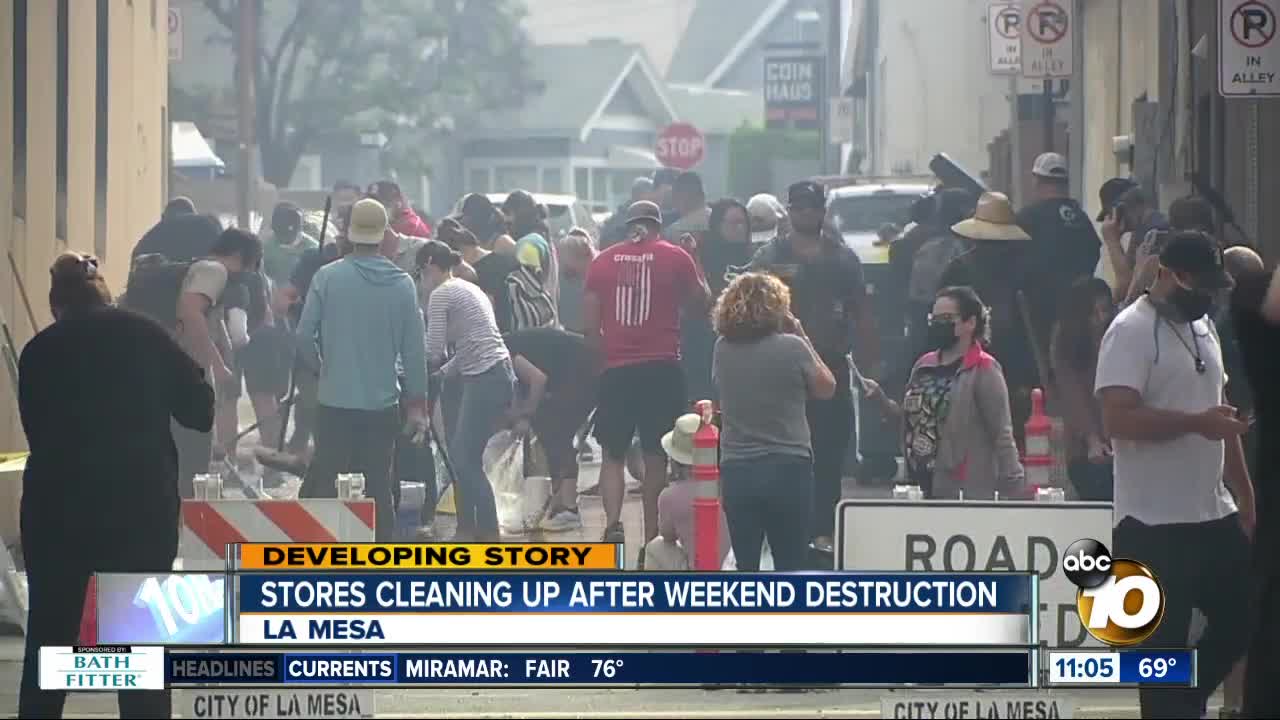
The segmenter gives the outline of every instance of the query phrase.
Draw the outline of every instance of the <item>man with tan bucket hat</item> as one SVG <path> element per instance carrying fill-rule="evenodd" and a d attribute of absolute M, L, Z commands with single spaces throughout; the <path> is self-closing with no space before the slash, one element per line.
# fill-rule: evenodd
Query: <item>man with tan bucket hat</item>
<path fill-rule="evenodd" d="M 991 347 L 986 349 L 1002 364 L 1009 389 L 1015 435 L 1019 434 L 1029 414 L 1030 389 L 1041 385 L 1035 355 L 1024 314 L 1028 284 L 1027 275 L 1032 256 L 1032 238 L 1019 226 L 1008 197 L 1000 193 L 988 192 L 980 197 L 973 217 L 952 225 L 952 231 L 973 243 L 972 249 L 953 260 L 943 274 L 940 283 L 941 287 L 971 286 L 990 309 Z"/>

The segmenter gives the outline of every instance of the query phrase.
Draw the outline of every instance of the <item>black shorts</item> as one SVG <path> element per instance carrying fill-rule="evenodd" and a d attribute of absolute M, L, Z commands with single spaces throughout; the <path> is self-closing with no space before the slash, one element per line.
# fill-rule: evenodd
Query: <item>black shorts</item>
<path fill-rule="evenodd" d="M 264 328 L 254 335 L 248 344 L 237 352 L 236 364 L 243 371 L 244 383 L 250 395 L 269 395 L 280 397 L 287 391 L 294 350 L 289 343 L 289 336 L 273 328 Z"/>
<path fill-rule="evenodd" d="M 584 378 L 579 382 L 572 383 L 553 391 L 549 391 L 540 404 L 532 420 L 532 427 L 546 454 L 549 474 L 555 480 L 578 477 L 577 450 L 573 447 L 576 436 L 596 406 L 598 391 L 596 378 Z"/>
<path fill-rule="evenodd" d="M 594 435 L 610 458 L 616 460 L 622 460 L 631 446 L 633 437 L 638 434 L 643 449 L 648 453 L 661 453 L 661 437 L 674 428 L 674 421 L 687 410 L 684 373 L 678 362 L 662 361 L 623 366 L 606 370 L 601 377 Z"/>

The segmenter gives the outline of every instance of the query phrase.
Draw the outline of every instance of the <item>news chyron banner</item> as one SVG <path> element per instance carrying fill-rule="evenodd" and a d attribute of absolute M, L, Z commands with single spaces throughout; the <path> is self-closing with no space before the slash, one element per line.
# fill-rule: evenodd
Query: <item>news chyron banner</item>
<path fill-rule="evenodd" d="M 414 572 L 465 571 L 507 572 L 512 570 L 563 571 L 604 571 L 622 568 L 621 546 L 602 543 L 558 544 L 249 544 L 228 546 L 231 572 L 315 571 L 329 573 L 393 570 Z M 222 645 L 233 641 L 232 615 L 225 610 L 235 607 L 233 574 L 202 572 L 166 574 L 104 574 L 96 577 L 97 642 L 104 645 Z"/>
<path fill-rule="evenodd" d="M 236 602 L 233 643 L 259 645 L 410 645 L 439 647 L 510 646 L 513 637 L 530 646 L 620 647 L 873 646 L 884 645 L 1002 647 L 1036 645 L 1034 580 L 1029 575 L 1007 574 L 976 575 L 837 573 L 810 574 L 688 573 L 670 574 L 610 573 L 417 574 L 393 573 L 242 573 L 234 576 Z"/>

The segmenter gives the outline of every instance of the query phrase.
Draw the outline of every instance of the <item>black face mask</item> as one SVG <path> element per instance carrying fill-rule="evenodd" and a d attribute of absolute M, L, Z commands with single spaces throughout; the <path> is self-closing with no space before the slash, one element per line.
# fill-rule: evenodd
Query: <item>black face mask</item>
<path fill-rule="evenodd" d="M 929 347 L 942 351 L 948 350 L 958 342 L 956 334 L 956 325 L 953 321 L 939 320 L 931 320 L 928 327 L 928 339 Z"/>
<path fill-rule="evenodd" d="M 1171 305 L 1180 313 L 1187 322 L 1192 322 L 1213 312 L 1216 299 L 1213 293 L 1197 290 L 1188 289 L 1179 285 L 1170 296 L 1169 300 Z"/>

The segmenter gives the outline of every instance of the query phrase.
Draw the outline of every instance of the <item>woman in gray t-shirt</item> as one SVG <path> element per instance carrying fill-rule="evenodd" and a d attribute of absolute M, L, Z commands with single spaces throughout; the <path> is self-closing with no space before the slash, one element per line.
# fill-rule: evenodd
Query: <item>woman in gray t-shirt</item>
<path fill-rule="evenodd" d="M 718 338 L 713 355 L 713 378 L 722 402 L 721 469 L 723 502 L 738 570 L 758 571 L 763 539 L 768 538 L 777 571 L 803 569 L 809 533 L 809 518 L 813 488 L 812 453 L 806 410 L 807 398 L 829 399 L 834 393 L 837 381 L 816 353 L 790 309 L 790 292 L 785 284 L 770 274 L 750 273 L 737 277 L 720 296 L 712 315 Z"/>

